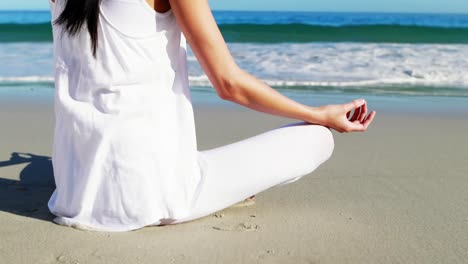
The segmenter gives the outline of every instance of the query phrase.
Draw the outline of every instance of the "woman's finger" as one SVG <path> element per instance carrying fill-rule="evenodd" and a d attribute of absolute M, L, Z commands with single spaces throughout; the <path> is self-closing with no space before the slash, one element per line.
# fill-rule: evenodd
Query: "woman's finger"
<path fill-rule="evenodd" d="M 358 119 L 361 113 L 361 107 L 357 107 L 354 111 L 354 113 L 351 119 L 349 120 L 352 122 L 353 122 Z"/>
<path fill-rule="evenodd" d="M 357 116 L 356 117 L 353 121 L 355 121 L 362 122 L 360 121 L 361 119 L 362 114 L 363 116 L 364 107 L 366 104 L 365 104 L 359 107 L 359 115 Z"/>
<path fill-rule="evenodd" d="M 369 126 L 372 122 L 377 112 L 373 111 L 372 112 L 368 114 L 366 118 L 365 117 L 364 122 L 359 121 L 361 120 L 356 120 L 347 124 L 347 132 L 359 132 L 366 131 Z"/>
<path fill-rule="evenodd" d="M 376 114 L 376 111 L 372 111 L 367 117 L 363 123 L 362 123 L 365 129 L 367 129 L 372 122 Z"/>
<path fill-rule="evenodd" d="M 367 111 L 368 111 L 367 107 L 367 103 L 362 106 L 362 110 L 360 116 L 359 115 L 359 120 L 361 123 L 364 122 L 365 118 L 366 120 Z"/>
<path fill-rule="evenodd" d="M 345 111 L 348 112 L 349 112 L 360 107 L 366 103 L 367 102 L 363 99 L 357 99 L 345 104 L 344 105 Z"/>
<path fill-rule="evenodd" d="M 348 128 L 347 127 L 347 132 L 352 132 L 361 131 L 365 130 L 365 128 L 363 124 L 358 121 L 360 120 L 355 120 L 355 122 L 350 122 L 347 124 Z"/>

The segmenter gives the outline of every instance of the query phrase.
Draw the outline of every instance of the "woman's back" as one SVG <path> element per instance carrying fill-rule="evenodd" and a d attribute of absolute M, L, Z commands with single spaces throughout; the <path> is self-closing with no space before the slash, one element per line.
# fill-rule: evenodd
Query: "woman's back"
<path fill-rule="evenodd" d="M 99 43 L 95 58 L 90 48 L 91 40 L 85 29 L 72 36 L 64 33 L 60 25 L 53 25 L 56 80 L 55 106 L 56 122 L 54 137 L 53 162 L 57 188 L 49 202 L 50 211 L 58 216 L 55 221 L 68 225 L 76 225 L 85 228 L 113 231 L 129 230 L 152 224 L 156 219 L 179 218 L 186 215 L 195 199 L 200 182 L 200 170 L 198 162 L 194 120 L 188 83 L 186 60 L 186 42 L 171 10 L 165 13 L 157 13 L 143 0 L 102 0 L 98 28 Z M 63 1 L 58 0 L 56 4 L 51 3 L 52 22 L 58 18 L 63 9 Z"/>

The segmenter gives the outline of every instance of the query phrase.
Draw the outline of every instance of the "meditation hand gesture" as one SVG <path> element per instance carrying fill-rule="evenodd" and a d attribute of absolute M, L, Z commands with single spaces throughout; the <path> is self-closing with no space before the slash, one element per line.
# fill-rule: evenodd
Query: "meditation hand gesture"
<path fill-rule="evenodd" d="M 319 123 L 342 133 L 347 132 L 366 131 L 376 115 L 375 110 L 367 114 L 367 102 L 363 99 L 357 99 L 345 104 L 335 105 L 327 105 L 318 108 L 322 112 L 323 120 Z"/>

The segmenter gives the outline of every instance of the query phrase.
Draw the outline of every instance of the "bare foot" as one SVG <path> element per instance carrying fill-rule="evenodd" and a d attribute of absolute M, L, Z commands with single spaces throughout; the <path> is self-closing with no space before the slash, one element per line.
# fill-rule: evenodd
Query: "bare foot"
<path fill-rule="evenodd" d="M 255 195 L 253 195 L 248 198 L 240 202 L 233 205 L 232 207 L 244 207 L 251 206 L 255 204 Z"/>

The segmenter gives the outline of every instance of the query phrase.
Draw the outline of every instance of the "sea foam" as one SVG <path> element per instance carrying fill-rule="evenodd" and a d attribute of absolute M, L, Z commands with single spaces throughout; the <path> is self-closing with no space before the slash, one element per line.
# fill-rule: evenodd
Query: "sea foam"
<path fill-rule="evenodd" d="M 328 43 L 278 44 L 228 43 L 228 46 L 239 66 L 272 86 L 282 89 L 345 92 L 387 93 L 433 95 L 468 96 L 468 45 L 415 44 L 359 43 Z M 0 43 L 0 86 L 11 84 L 53 83 L 52 45 L 48 43 Z M 211 84 L 190 49 L 188 57 L 190 85 L 200 87 L 211 87 Z"/>

